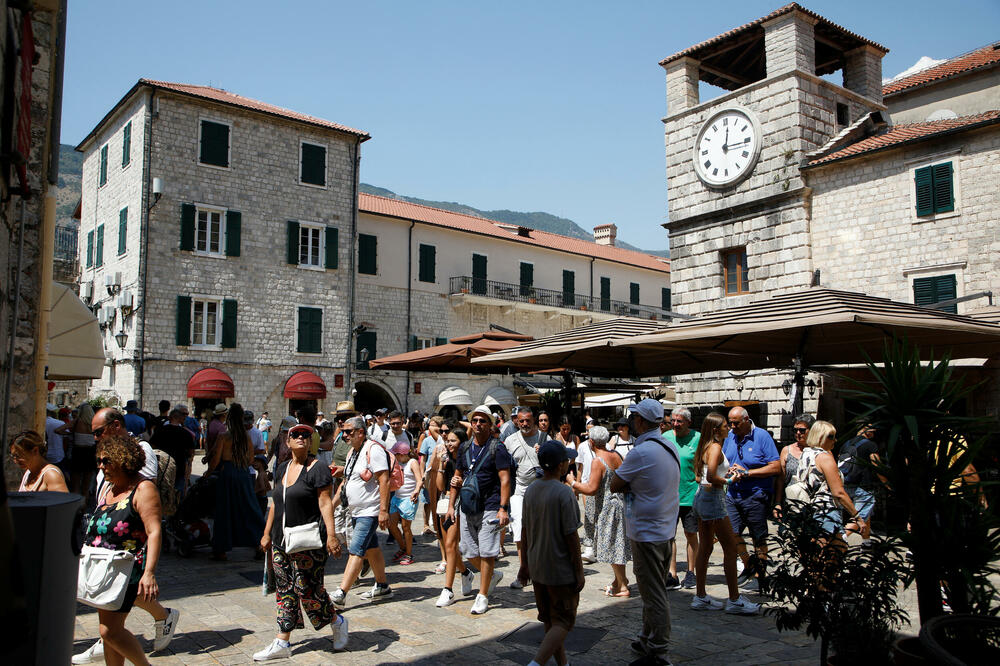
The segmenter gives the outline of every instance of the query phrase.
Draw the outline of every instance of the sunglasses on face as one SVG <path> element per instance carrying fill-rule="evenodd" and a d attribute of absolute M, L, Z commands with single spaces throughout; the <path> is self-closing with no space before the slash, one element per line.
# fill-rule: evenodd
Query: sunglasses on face
<path fill-rule="evenodd" d="M 310 437 L 310 433 L 303 431 L 299 431 L 288 436 L 292 439 L 306 439 Z"/>
<path fill-rule="evenodd" d="M 728 423 L 729 425 L 734 427 L 739 425 L 743 422 L 740 420 L 729 420 Z"/>
<path fill-rule="evenodd" d="M 793 433 L 798 434 L 803 434 L 808 432 L 808 429 L 804 428 L 793 428 Z"/>
<path fill-rule="evenodd" d="M 353 435 L 354 432 L 356 432 L 356 429 L 342 429 L 342 431 L 341 431 L 344 435 L 349 436 Z"/>
<path fill-rule="evenodd" d="M 473 418 L 470 423 L 488 423 L 488 420 L 484 418 Z"/>
<path fill-rule="evenodd" d="M 96 458 L 96 465 L 107 467 L 112 461 L 112 459 L 108 457 L 100 457 Z"/>
<path fill-rule="evenodd" d="M 92 433 L 95 438 L 100 438 L 108 426 L 106 425 L 92 430 Z"/>
<path fill-rule="evenodd" d="M 442 428 L 440 430 L 441 433 L 446 435 L 451 432 L 450 429 Z"/>

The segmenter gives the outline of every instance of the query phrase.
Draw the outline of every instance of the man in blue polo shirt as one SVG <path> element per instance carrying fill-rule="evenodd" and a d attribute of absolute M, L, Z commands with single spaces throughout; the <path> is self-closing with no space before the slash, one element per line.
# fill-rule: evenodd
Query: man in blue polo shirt
<path fill-rule="evenodd" d="M 764 573 L 767 554 L 767 517 L 774 488 L 774 477 L 781 473 L 779 453 L 772 438 L 766 431 L 753 425 L 745 408 L 736 406 L 729 411 L 728 420 L 730 431 L 723 445 L 723 451 L 731 466 L 732 480 L 728 487 L 726 505 L 732 527 L 738 538 L 738 552 L 744 564 L 744 571 L 741 577 L 748 589 L 755 589 L 758 584 L 755 576 Z M 741 535 L 746 526 L 754 543 L 755 556 L 751 559 Z"/>

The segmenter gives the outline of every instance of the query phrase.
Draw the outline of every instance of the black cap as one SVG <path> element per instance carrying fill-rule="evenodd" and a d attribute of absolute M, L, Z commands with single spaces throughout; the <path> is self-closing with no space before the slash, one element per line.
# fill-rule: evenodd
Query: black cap
<path fill-rule="evenodd" d="M 557 441 L 549 439 L 542 444 L 538 452 L 538 458 L 540 466 L 549 471 L 555 470 L 564 460 L 574 460 L 577 456 L 577 450 L 569 448 Z"/>

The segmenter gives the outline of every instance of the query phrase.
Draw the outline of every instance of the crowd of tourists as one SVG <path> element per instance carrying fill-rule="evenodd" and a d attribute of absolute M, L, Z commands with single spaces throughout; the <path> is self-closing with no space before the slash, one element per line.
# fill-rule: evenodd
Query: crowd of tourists
<path fill-rule="evenodd" d="M 632 647 L 642 664 L 666 664 L 671 632 L 668 590 L 693 589 L 690 605 L 694 610 L 756 616 L 760 607 L 742 593 L 759 591 L 768 569 L 768 522 L 799 501 L 812 503 L 825 539 L 846 548 L 845 531 L 857 531 L 867 544 L 877 478 L 867 462 L 879 459 L 874 430 L 866 427 L 842 446 L 839 460 L 831 454 L 837 439 L 834 425 L 803 414 L 794 418 L 792 442 L 780 451 L 770 433 L 753 423 L 744 407 L 706 414 L 695 430 L 691 410 L 676 406 L 667 417 L 659 401 L 648 398 L 628 407 L 625 417 L 607 424 L 590 419 L 576 433 L 570 419 L 516 406 L 509 417 L 483 404 L 456 420 L 380 409 L 369 415 L 358 414 L 350 400 L 339 403 L 331 421 L 310 405 L 273 423 L 265 411 L 257 418 L 238 403 L 220 404 L 201 422 L 190 417 L 187 405 L 160 402 L 158 416 L 141 413 L 133 400 L 121 411 L 83 406 L 69 414 L 50 406 L 45 436 L 27 431 L 10 442 L 11 458 L 24 470 L 21 491 L 78 491 L 89 501 L 85 552 L 128 552 L 131 566 L 112 605 L 81 598 L 99 609 L 100 638 L 72 662 L 148 663 L 137 638 L 124 625 L 134 605 L 154 617 L 153 651 L 164 649 L 176 633 L 180 612 L 160 605 L 155 574 L 164 540 L 209 497 L 212 559 L 223 561 L 234 547 L 249 546 L 266 565 L 275 593 L 277 630 L 269 645 L 252 657 L 258 662 L 289 657 L 292 631 L 303 627 L 303 610 L 315 629 L 331 627 L 334 651 L 349 646 L 348 621 L 341 613 L 358 581 L 371 574 L 375 581 L 357 597 L 371 603 L 393 597 L 387 566 L 408 566 L 415 562 L 413 523 L 423 506 L 423 530 L 436 538 L 440 559 L 434 571 L 442 576 L 438 608 L 471 597 L 471 615 L 487 614 L 504 575 L 496 566 L 509 538 L 519 561 L 508 587 L 517 590 L 531 586 L 546 634 L 532 664 L 567 663 L 564 642 L 575 622 L 586 562 L 609 564 L 614 577 L 599 589 L 609 597 L 641 596 L 643 621 Z M 722 550 L 727 599 L 713 599 L 706 590 L 708 564 L 716 541 Z M 339 584 L 329 592 L 323 579 L 328 558 L 347 557 Z M 684 577 L 680 577 L 675 545 L 678 522 L 686 538 Z M 192 462 L 197 449 L 204 448 L 206 472 L 192 484 Z M 383 557 L 381 540 L 397 546 L 390 564 Z"/>

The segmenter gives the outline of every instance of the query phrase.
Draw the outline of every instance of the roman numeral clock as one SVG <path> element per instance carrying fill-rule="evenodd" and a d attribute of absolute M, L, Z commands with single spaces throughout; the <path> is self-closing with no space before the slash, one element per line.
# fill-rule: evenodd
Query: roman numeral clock
<path fill-rule="evenodd" d="M 733 186 L 751 173 L 758 159 L 761 148 L 761 129 L 756 117 L 748 110 L 737 107 L 727 107 L 716 112 L 704 123 L 697 136 L 693 158 L 697 175 L 708 187 L 721 188 Z"/>

